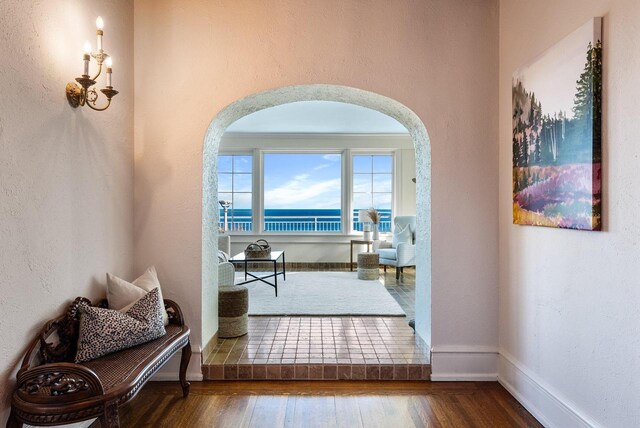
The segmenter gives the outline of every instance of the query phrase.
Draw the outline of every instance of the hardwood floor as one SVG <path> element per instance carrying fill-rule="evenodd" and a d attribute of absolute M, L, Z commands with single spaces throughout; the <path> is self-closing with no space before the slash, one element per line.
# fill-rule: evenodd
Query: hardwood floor
<path fill-rule="evenodd" d="M 496 382 L 357 382 L 287 381 L 237 382 L 218 381 L 214 382 L 191 382 L 191 396 L 184 400 L 177 382 L 150 382 L 134 401 L 120 409 L 122 427 L 252 427 L 267 428 L 290 427 L 298 428 L 315 427 L 389 427 L 394 428 L 417 427 L 538 427 L 542 426 L 506 391 Z"/>

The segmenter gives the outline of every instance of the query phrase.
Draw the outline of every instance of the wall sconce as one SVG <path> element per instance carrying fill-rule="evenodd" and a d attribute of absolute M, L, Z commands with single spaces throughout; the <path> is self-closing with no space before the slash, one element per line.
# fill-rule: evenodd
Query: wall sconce
<path fill-rule="evenodd" d="M 97 50 L 92 52 L 91 46 L 89 42 L 85 42 L 83 59 L 84 65 L 83 75 L 75 79 L 79 84 L 72 82 L 68 83 L 66 87 L 66 93 L 69 104 L 75 108 L 86 105 L 92 109 L 98 111 L 106 110 L 111 105 L 111 99 L 119 93 L 112 86 L 112 58 L 102 49 L 102 40 L 104 24 L 103 18 L 99 16 L 96 20 L 97 34 Z M 103 107 L 96 107 L 96 103 L 98 99 L 98 94 L 96 90 L 93 86 L 98 82 L 96 80 L 102 72 L 103 62 L 106 67 L 106 87 L 99 90 L 107 97 L 107 104 Z M 89 74 L 90 60 L 92 56 L 96 60 L 98 67 L 98 71 L 96 75 L 92 77 Z"/>

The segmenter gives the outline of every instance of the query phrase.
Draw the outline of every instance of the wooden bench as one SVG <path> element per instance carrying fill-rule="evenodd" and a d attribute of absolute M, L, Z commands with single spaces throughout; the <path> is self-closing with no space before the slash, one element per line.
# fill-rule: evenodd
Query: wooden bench
<path fill-rule="evenodd" d="M 134 398 L 150 377 L 160 369 L 173 355 L 182 350 L 179 377 L 184 398 L 188 396 L 190 383 L 186 381 L 186 372 L 191 356 L 189 333 L 179 306 L 174 301 L 164 300 L 170 320 L 164 336 L 153 341 L 107 355 L 92 361 L 80 364 L 74 363 L 79 325 L 79 305 L 92 305 L 88 299 L 78 297 L 68 308 L 66 314 L 46 323 L 27 351 L 17 375 L 17 384 L 13 395 L 11 413 L 6 427 L 21 427 L 25 424 L 40 426 L 58 425 L 98 418 L 103 427 L 120 427 L 118 408 Z M 106 300 L 96 306 L 106 307 Z"/>

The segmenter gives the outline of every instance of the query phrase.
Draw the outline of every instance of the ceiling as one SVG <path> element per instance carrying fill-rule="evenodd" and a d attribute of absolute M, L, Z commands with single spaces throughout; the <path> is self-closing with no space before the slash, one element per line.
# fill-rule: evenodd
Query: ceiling
<path fill-rule="evenodd" d="M 336 133 L 407 134 L 406 128 L 393 118 L 374 110 L 346 103 L 325 101 L 304 101 L 280 105 L 259 111 L 246 116 L 236 121 L 227 128 L 226 132 L 239 133 Z"/>

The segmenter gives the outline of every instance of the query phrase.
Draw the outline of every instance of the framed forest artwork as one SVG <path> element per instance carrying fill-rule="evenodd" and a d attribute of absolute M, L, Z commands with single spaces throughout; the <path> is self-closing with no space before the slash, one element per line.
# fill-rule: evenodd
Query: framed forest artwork
<path fill-rule="evenodd" d="M 558 43 L 529 64 L 516 71 L 512 78 L 513 176 L 513 222 L 517 224 L 586 230 L 601 230 L 601 157 L 602 51 L 601 36 L 602 18 L 594 18 Z"/>

